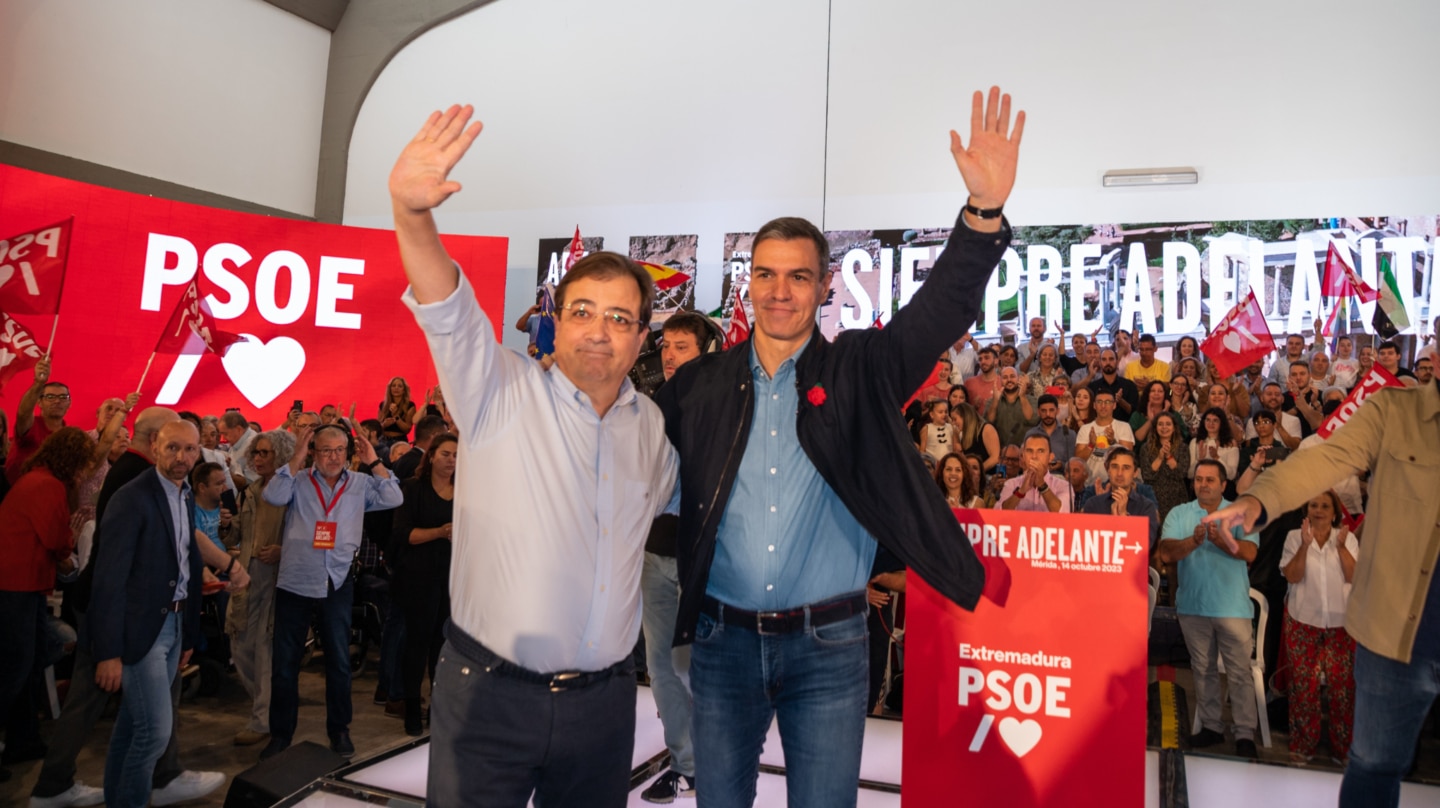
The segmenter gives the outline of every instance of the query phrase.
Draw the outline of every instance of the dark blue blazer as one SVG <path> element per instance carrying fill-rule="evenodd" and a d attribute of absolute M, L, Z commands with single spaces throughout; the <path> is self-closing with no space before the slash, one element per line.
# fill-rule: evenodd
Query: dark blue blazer
<path fill-rule="evenodd" d="M 118 657 L 127 665 L 139 662 L 153 647 L 174 600 L 179 568 L 175 552 L 173 515 L 157 470 L 147 470 L 114 493 L 97 528 L 106 538 L 100 546 L 88 616 L 92 656 L 97 662 Z M 202 562 L 195 538 L 192 513 L 188 500 L 185 507 L 189 548 L 189 571 L 187 602 L 182 610 L 183 648 L 191 649 L 199 642 L 202 577 Z"/>

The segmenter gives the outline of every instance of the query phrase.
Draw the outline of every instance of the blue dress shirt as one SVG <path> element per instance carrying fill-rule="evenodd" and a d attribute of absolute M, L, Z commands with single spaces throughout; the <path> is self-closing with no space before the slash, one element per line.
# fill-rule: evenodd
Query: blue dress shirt
<path fill-rule="evenodd" d="M 362 539 L 363 515 L 366 511 L 395 508 L 403 503 L 403 495 L 393 475 L 382 478 L 343 470 L 333 487 L 310 468 L 293 477 L 288 464 L 280 467 L 264 489 L 265 502 L 278 507 L 287 507 L 277 587 L 304 597 L 323 598 L 327 596 L 327 577 L 336 589 L 344 584 Z M 313 548 L 315 526 L 320 521 L 336 522 L 335 548 L 326 550 Z M 313 475 L 328 504 L 333 501 L 337 490 L 344 489 L 327 517 L 311 479 Z"/>
<path fill-rule="evenodd" d="M 773 378 L 767 376 L 752 347 L 751 364 L 756 406 L 749 436 L 733 489 L 718 529 L 717 545 L 706 594 L 732 606 L 755 611 L 774 611 L 793 608 L 866 588 L 877 546 L 807 457 L 795 433 L 800 394 L 796 387 L 795 362 L 808 346 L 809 342 L 779 366 Z"/>

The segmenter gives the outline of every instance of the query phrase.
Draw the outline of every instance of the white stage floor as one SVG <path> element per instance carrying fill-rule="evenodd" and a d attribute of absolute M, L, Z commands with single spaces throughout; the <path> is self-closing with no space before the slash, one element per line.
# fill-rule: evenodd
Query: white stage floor
<path fill-rule="evenodd" d="M 1190 755 L 1186 759 L 1188 789 L 1191 808 L 1274 808 L 1278 806 L 1334 805 L 1341 777 L 1332 772 Z M 345 775 L 342 782 L 376 788 L 413 798 L 416 804 L 423 804 L 428 763 L 428 745 L 423 744 L 367 766 L 362 760 L 358 768 Z M 894 785 L 900 784 L 902 740 L 901 722 L 868 718 L 861 767 L 861 781 Z M 649 688 L 638 688 L 636 744 L 632 760 L 636 769 L 665 751 L 663 733 Z M 757 786 L 756 808 L 783 808 L 786 804 L 784 774 L 761 772 Z M 1440 804 L 1440 788 L 1407 783 L 1402 786 L 1401 808 L 1430 808 Z M 340 793 L 314 791 L 295 804 L 307 808 L 338 808 L 371 804 Z M 858 808 L 897 808 L 901 803 L 899 794 L 863 787 L 858 792 Z M 1146 751 L 1146 808 L 1159 806 L 1158 754 Z M 762 765 L 783 769 L 784 759 L 777 729 L 772 725 L 761 758 Z M 638 808 L 649 805 L 640 799 L 640 793 L 656 779 L 652 776 L 631 792 L 628 805 Z"/>

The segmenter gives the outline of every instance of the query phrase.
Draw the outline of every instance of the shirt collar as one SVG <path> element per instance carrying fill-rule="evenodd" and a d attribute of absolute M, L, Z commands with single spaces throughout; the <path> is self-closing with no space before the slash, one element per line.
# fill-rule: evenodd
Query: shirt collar
<path fill-rule="evenodd" d="M 593 413 L 594 409 L 590 397 L 578 388 L 568 376 L 557 367 L 552 367 L 547 374 L 558 387 L 564 398 L 574 402 Z M 638 393 L 628 376 L 622 380 L 617 397 L 612 407 L 633 405 L 637 400 Z"/>
<path fill-rule="evenodd" d="M 184 480 L 177 484 L 160 473 L 157 466 L 154 471 L 156 475 L 165 487 L 167 494 L 179 493 L 182 497 L 188 496 L 190 489 L 188 480 Z"/>
<path fill-rule="evenodd" d="M 777 367 L 776 375 L 780 374 L 787 364 L 794 366 L 807 349 L 813 338 L 813 329 L 800 347 Z M 753 339 L 752 337 L 750 351 L 750 365 L 753 374 L 761 378 L 772 379 L 765 371 L 758 357 Z"/>

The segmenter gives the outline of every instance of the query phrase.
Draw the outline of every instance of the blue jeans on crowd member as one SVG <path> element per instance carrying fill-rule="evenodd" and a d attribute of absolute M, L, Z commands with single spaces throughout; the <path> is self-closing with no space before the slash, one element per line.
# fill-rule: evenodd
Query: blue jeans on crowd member
<path fill-rule="evenodd" d="M 689 680 L 690 647 L 673 647 L 674 630 L 678 614 L 679 586 L 676 559 L 646 552 L 642 568 L 643 632 L 646 649 L 646 663 L 652 691 L 663 726 L 666 746 L 671 756 L 670 769 L 689 778 L 695 775 L 694 749 L 691 732 L 692 714 Z"/>
<path fill-rule="evenodd" d="M 107 805 L 113 808 L 143 808 L 149 804 L 155 765 L 169 742 L 173 726 L 172 685 L 177 674 L 182 650 L 181 616 L 173 611 L 166 619 L 157 638 L 149 651 L 139 662 L 122 666 L 122 696 L 120 709 L 115 722 L 105 763 L 104 786 Z"/>
<path fill-rule="evenodd" d="M 865 613 L 815 628 L 806 620 L 804 629 L 782 634 L 760 634 L 755 626 L 725 622 L 723 604 L 718 619 L 702 613 L 696 628 L 690 670 L 694 701 L 694 732 L 697 766 L 696 791 L 699 808 L 749 808 L 755 800 L 759 758 L 773 716 L 778 719 L 786 772 L 787 804 L 792 808 L 842 808 L 856 805 L 867 693 L 868 651 Z"/>
<path fill-rule="evenodd" d="M 1416 652 L 1409 664 L 1383 657 L 1357 644 L 1355 663 L 1356 700 L 1352 743 L 1340 793 L 1340 808 L 1367 808 L 1371 806 L 1395 806 L 1399 803 L 1401 779 L 1411 767 L 1420 730 L 1440 689 L 1440 656 L 1426 656 Z"/>
<path fill-rule="evenodd" d="M 289 744 L 293 740 L 298 719 L 298 676 L 303 656 L 306 635 L 315 614 L 319 614 L 320 635 L 317 639 L 323 652 L 326 676 L 327 735 L 332 737 L 348 728 L 352 719 L 351 678 L 349 644 L 354 584 L 353 578 L 348 578 L 340 588 L 335 588 L 332 581 L 327 583 L 328 597 L 308 598 L 277 587 L 274 623 L 274 644 L 272 657 L 271 700 L 269 723 L 273 743 Z"/>

